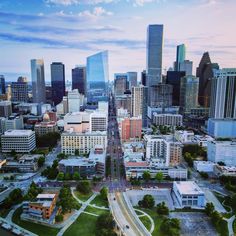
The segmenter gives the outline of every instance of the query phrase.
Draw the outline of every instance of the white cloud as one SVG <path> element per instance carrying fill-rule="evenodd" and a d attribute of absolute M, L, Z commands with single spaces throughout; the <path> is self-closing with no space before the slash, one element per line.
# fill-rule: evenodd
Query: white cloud
<path fill-rule="evenodd" d="M 82 12 L 79 13 L 80 18 L 81 17 L 96 18 L 102 16 L 108 16 L 113 15 L 113 12 L 108 11 L 106 10 L 102 7 L 95 7 L 93 10 L 93 11 L 86 10 Z"/>
<path fill-rule="evenodd" d="M 111 3 L 119 0 L 45 0 L 47 4 L 63 5 L 66 6 L 72 5 L 83 4 L 93 5 L 103 3 Z"/>

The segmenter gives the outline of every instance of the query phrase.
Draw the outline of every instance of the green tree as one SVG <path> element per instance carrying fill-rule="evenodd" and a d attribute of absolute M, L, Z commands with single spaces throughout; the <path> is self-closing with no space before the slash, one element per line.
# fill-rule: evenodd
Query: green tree
<path fill-rule="evenodd" d="M 155 201 L 152 195 L 146 194 L 148 195 L 146 195 L 142 198 L 144 199 L 138 202 L 139 206 L 146 208 L 153 208 L 155 204 Z"/>
<path fill-rule="evenodd" d="M 80 154 L 79 150 L 77 148 L 74 153 L 75 156 L 79 156 Z"/>
<path fill-rule="evenodd" d="M 199 172 L 199 174 L 200 174 L 202 178 L 207 179 L 208 179 L 209 176 L 208 173 L 204 172 Z"/>
<path fill-rule="evenodd" d="M 156 177 L 155 175 L 155 179 L 159 182 L 161 182 L 163 179 L 163 173 L 161 172 L 157 172 Z"/>
<path fill-rule="evenodd" d="M 219 225 L 220 221 L 221 223 L 222 217 L 219 212 L 215 211 L 213 211 L 211 215 L 211 218 L 212 222 L 215 226 Z"/>
<path fill-rule="evenodd" d="M 109 213 L 105 213 L 98 216 L 96 223 L 96 236 L 113 236 L 117 235 L 113 232 L 114 226 L 115 228 L 115 223 L 111 214 Z"/>
<path fill-rule="evenodd" d="M 56 214 L 55 221 L 58 222 L 62 222 L 64 217 L 63 216 L 62 214 L 58 214 L 57 216 Z"/>
<path fill-rule="evenodd" d="M 86 180 L 82 180 L 84 181 L 81 181 L 78 183 L 76 188 L 77 190 L 78 191 L 85 194 L 89 194 L 90 193 L 92 189 L 91 190 L 91 185 L 90 181 Z"/>
<path fill-rule="evenodd" d="M 178 219 L 174 218 L 168 219 L 170 218 L 165 218 L 162 223 L 160 227 L 161 232 L 165 235 L 172 236 L 179 236 L 180 234 L 180 221 Z"/>
<path fill-rule="evenodd" d="M 63 181 L 65 177 L 64 173 L 63 172 L 59 172 L 57 176 L 57 180 L 59 181 Z"/>
<path fill-rule="evenodd" d="M 208 216 L 211 216 L 215 209 L 215 208 L 212 202 L 208 202 L 205 207 L 205 211 Z"/>
<path fill-rule="evenodd" d="M 38 162 L 37 160 L 38 166 L 39 168 L 43 166 L 45 162 L 45 158 L 46 157 L 43 156 L 39 157 Z"/>
<path fill-rule="evenodd" d="M 167 206 L 166 207 L 165 202 L 160 202 L 162 203 L 157 204 L 157 213 L 160 215 L 169 215 L 169 210 Z"/>
<path fill-rule="evenodd" d="M 43 189 L 38 187 L 38 185 L 34 182 L 32 182 L 29 188 L 27 193 L 24 197 L 25 200 L 31 201 L 36 200 L 34 199 L 38 196 L 37 195 L 43 192 Z"/>
<path fill-rule="evenodd" d="M 78 171 L 74 172 L 73 176 L 73 180 L 80 180 L 81 179 L 80 175 Z"/>
<path fill-rule="evenodd" d="M 62 159 L 66 159 L 67 157 L 67 155 L 63 153 L 59 153 L 57 156 L 57 158 L 61 160 Z"/>
<path fill-rule="evenodd" d="M 143 178 L 146 182 L 150 180 L 151 176 L 150 172 L 148 171 L 144 171 L 142 176 Z"/>
<path fill-rule="evenodd" d="M 107 200 L 108 190 L 108 188 L 106 187 L 102 187 L 100 191 L 100 193 L 101 197 L 105 200 Z"/>
<path fill-rule="evenodd" d="M 12 157 L 16 157 L 17 154 L 15 150 L 11 150 L 10 154 Z"/>

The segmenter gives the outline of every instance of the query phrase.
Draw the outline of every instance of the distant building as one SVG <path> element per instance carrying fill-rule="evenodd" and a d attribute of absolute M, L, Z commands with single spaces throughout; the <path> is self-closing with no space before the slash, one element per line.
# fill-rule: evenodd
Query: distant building
<path fill-rule="evenodd" d="M 141 73 L 141 83 L 143 86 L 147 86 L 147 77 L 146 70 L 143 70 Z"/>
<path fill-rule="evenodd" d="M 73 69 L 72 70 L 72 90 L 77 89 L 78 89 L 79 93 L 85 95 L 86 95 L 87 88 L 86 87 L 86 66 L 78 66 Z"/>
<path fill-rule="evenodd" d="M 176 130 L 175 133 L 175 137 L 179 142 L 184 143 L 192 143 L 194 139 L 194 135 L 193 131 L 181 130 Z"/>
<path fill-rule="evenodd" d="M 199 171 L 200 172 L 214 172 L 214 168 L 216 164 L 214 162 L 208 161 L 194 161 L 193 165 L 195 170 Z"/>
<path fill-rule="evenodd" d="M 125 95 L 117 96 L 115 100 L 116 108 L 118 109 L 122 108 L 127 110 L 130 115 L 131 113 L 131 98 L 132 100 L 131 94 L 123 94 Z"/>
<path fill-rule="evenodd" d="M 80 111 L 80 106 L 84 104 L 81 104 L 81 96 L 77 89 L 74 90 L 70 91 L 69 91 L 67 96 L 68 106 L 68 112 L 76 112 Z"/>
<path fill-rule="evenodd" d="M 9 117 L 12 113 L 12 103 L 9 101 L 0 101 L 0 117 Z"/>
<path fill-rule="evenodd" d="M 115 96 L 123 95 L 126 91 L 128 88 L 128 75 L 125 73 L 117 73 L 115 74 L 114 83 L 114 92 Z"/>
<path fill-rule="evenodd" d="M 6 94 L 6 88 L 5 81 L 5 77 L 2 75 L 0 75 L 0 95 L 5 94 Z"/>
<path fill-rule="evenodd" d="M 137 72 L 127 72 L 128 82 L 128 88 L 127 89 L 131 90 L 133 86 L 137 86 Z"/>
<path fill-rule="evenodd" d="M 18 153 L 28 153 L 35 149 L 36 147 L 35 132 L 30 130 L 8 130 L 1 136 L 2 152 L 10 152 L 13 150 L 14 150 Z"/>
<path fill-rule="evenodd" d="M 28 100 L 28 86 L 27 79 L 24 77 L 19 77 L 17 82 L 12 82 L 11 85 L 11 101 L 14 102 L 27 102 Z"/>
<path fill-rule="evenodd" d="M 180 207 L 185 208 L 183 207 L 200 208 L 204 208 L 206 203 L 205 195 L 204 193 L 197 184 L 193 181 L 174 181 L 173 186 L 173 191 Z"/>
<path fill-rule="evenodd" d="M 180 71 L 180 63 L 184 62 L 186 57 L 186 48 L 185 44 L 180 44 L 182 45 L 178 45 L 177 48 L 176 58 L 175 71 Z"/>
<path fill-rule="evenodd" d="M 181 71 L 185 72 L 186 76 L 191 76 L 192 74 L 192 72 L 193 62 L 188 60 L 184 60 L 184 61 L 179 63 L 179 71 Z"/>
<path fill-rule="evenodd" d="M 182 115 L 178 114 L 160 114 L 154 113 L 153 116 L 153 124 L 157 125 L 158 126 L 182 126 L 182 122 L 183 118 Z"/>

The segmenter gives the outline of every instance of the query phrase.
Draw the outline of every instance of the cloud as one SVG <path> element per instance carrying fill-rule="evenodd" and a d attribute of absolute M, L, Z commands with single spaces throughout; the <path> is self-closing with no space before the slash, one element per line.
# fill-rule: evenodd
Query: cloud
<path fill-rule="evenodd" d="M 93 11 L 86 10 L 82 12 L 81 11 L 78 15 L 81 17 L 92 18 L 92 19 L 102 16 L 109 16 L 113 15 L 113 13 L 109 11 L 107 11 L 102 7 L 94 7 Z"/>
<path fill-rule="evenodd" d="M 110 3 L 118 1 L 119 0 L 45 0 L 46 4 L 51 5 L 61 5 L 66 6 L 82 4 L 94 5 L 102 3 Z"/>

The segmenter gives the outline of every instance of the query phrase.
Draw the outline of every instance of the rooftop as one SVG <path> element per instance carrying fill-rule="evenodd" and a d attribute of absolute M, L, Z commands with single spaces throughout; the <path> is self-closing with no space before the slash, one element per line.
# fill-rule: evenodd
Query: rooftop
<path fill-rule="evenodd" d="M 34 131 L 30 130 L 8 130 L 4 132 L 4 136 L 28 136 L 34 133 Z"/>
<path fill-rule="evenodd" d="M 130 167 L 148 167 L 149 166 L 147 162 L 127 162 L 126 161 L 125 166 Z"/>
<path fill-rule="evenodd" d="M 56 195 L 57 194 L 38 194 L 37 197 L 37 199 L 49 199 L 49 198 L 53 199 Z"/>
<path fill-rule="evenodd" d="M 177 189 L 179 190 L 180 194 L 187 195 L 193 195 L 204 194 L 203 192 L 197 184 L 193 181 L 175 181 L 174 184 L 176 184 Z"/>
<path fill-rule="evenodd" d="M 59 162 L 59 164 L 61 164 L 65 166 L 82 166 L 95 165 L 95 162 L 86 158 L 82 157 L 80 157 L 78 158 L 64 159 Z"/>

